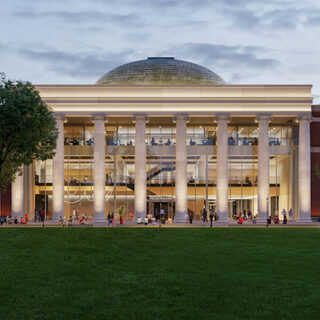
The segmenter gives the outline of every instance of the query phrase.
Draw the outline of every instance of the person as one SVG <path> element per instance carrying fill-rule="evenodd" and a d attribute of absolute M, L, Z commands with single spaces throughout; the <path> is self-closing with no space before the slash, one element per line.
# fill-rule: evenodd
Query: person
<path fill-rule="evenodd" d="M 267 224 L 270 225 L 271 225 L 271 216 L 270 214 L 267 220 Z"/>
<path fill-rule="evenodd" d="M 235 139 L 233 137 L 229 137 L 228 140 L 228 144 L 231 145 L 235 145 Z"/>
<path fill-rule="evenodd" d="M 14 224 L 18 224 L 18 219 L 16 215 L 14 219 Z"/>
<path fill-rule="evenodd" d="M 94 142 L 94 141 L 91 137 L 88 141 L 87 139 L 87 145 L 92 146 L 93 146 Z"/>
<path fill-rule="evenodd" d="M 5 218 L 7 224 L 12 224 L 12 222 L 9 216 L 6 216 L 6 220 Z M 16 220 L 18 221 L 18 219 Z M 19 222 L 17 222 L 17 223 L 18 223 Z"/>
<path fill-rule="evenodd" d="M 287 217 L 288 216 L 284 215 L 283 220 L 283 224 L 287 224 Z"/>
<path fill-rule="evenodd" d="M 204 208 L 202 212 L 203 218 L 203 222 L 208 222 L 207 215 L 207 211 L 205 207 Z"/>
<path fill-rule="evenodd" d="M 142 224 L 142 220 L 141 217 L 138 217 L 137 222 L 137 224 Z"/>
<path fill-rule="evenodd" d="M 28 224 L 29 216 L 28 212 L 27 214 L 26 212 L 24 216 L 25 220 L 25 223 Z"/>
<path fill-rule="evenodd" d="M 39 212 L 36 207 L 34 210 L 34 222 L 37 222 L 37 220 L 40 222 Z"/>
<path fill-rule="evenodd" d="M 120 225 L 124 224 L 124 219 L 122 215 L 120 218 Z"/>
<path fill-rule="evenodd" d="M 144 224 L 147 225 L 148 225 L 149 221 L 147 214 L 144 219 Z"/>
<path fill-rule="evenodd" d="M 2 217 L 1 215 L 0 220 L 0 224 L 3 225 L 5 221 L 5 217 Z"/>
<path fill-rule="evenodd" d="M 155 217 L 152 217 L 152 225 L 156 225 L 156 221 Z"/>
<path fill-rule="evenodd" d="M 284 219 L 285 218 L 287 214 L 286 210 L 284 208 L 281 213 L 283 217 L 283 221 Z M 286 218 L 286 219 L 287 219 L 288 218 Z"/>
<path fill-rule="evenodd" d="M 160 215 L 158 207 L 156 207 L 154 211 L 154 215 L 157 223 L 158 220 L 160 220 Z"/>
<path fill-rule="evenodd" d="M 215 222 L 217 222 L 219 218 L 218 214 L 217 213 L 216 211 L 214 214 L 214 218 Z"/>
<path fill-rule="evenodd" d="M 246 209 L 244 209 L 243 212 L 243 219 L 246 220 L 247 220 L 247 216 Z"/>
<path fill-rule="evenodd" d="M 148 213 L 147 216 L 149 225 L 150 224 L 152 223 L 152 217 L 151 213 Z"/>
<path fill-rule="evenodd" d="M 289 218 L 291 222 L 293 218 L 293 210 L 291 207 L 288 212 Z"/>
<path fill-rule="evenodd" d="M 63 224 L 64 220 L 61 215 L 58 220 L 59 222 L 59 226 L 62 227 L 64 226 L 64 222 Z"/>
<path fill-rule="evenodd" d="M 109 212 L 107 216 L 107 224 L 109 228 L 112 223 L 111 217 L 111 213 Z"/>
<path fill-rule="evenodd" d="M 209 217 L 210 221 L 210 227 L 214 226 L 213 225 L 213 223 L 214 213 L 212 209 L 210 209 Z"/>
<path fill-rule="evenodd" d="M 132 222 L 133 218 L 133 213 L 131 211 L 129 214 L 129 220 L 131 220 Z"/>
<path fill-rule="evenodd" d="M 113 213 L 112 211 L 111 216 L 112 228 L 114 225 L 114 211 Z"/>
<path fill-rule="evenodd" d="M 166 221 L 165 216 L 166 215 L 161 215 L 161 220 L 162 224 L 165 224 L 165 219 Z"/>
<path fill-rule="evenodd" d="M 39 212 L 40 220 L 42 223 L 44 220 L 45 213 L 43 209 L 41 208 Z"/>
<path fill-rule="evenodd" d="M 27 223 L 25 222 L 25 218 L 22 216 L 20 219 L 20 223 L 23 224 Z"/>
<path fill-rule="evenodd" d="M 244 221 L 242 216 L 241 215 L 238 221 L 238 224 L 243 224 Z"/>
<path fill-rule="evenodd" d="M 194 214 L 191 210 L 189 213 L 189 220 L 190 224 L 192 224 L 193 216 L 194 218 Z"/>
<path fill-rule="evenodd" d="M 72 223 L 73 219 L 71 215 L 70 214 L 68 222 L 68 226 L 72 226 Z"/>
<path fill-rule="evenodd" d="M 160 210 L 160 215 L 161 217 L 165 215 L 165 211 L 162 207 Z"/>
<path fill-rule="evenodd" d="M 84 224 L 85 223 L 84 218 L 84 216 L 80 217 L 80 218 L 78 222 L 80 224 Z"/>
<path fill-rule="evenodd" d="M 251 210 L 248 210 L 248 219 L 250 223 L 252 218 L 252 214 Z"/>
<path fill-rule="evenodd" d="M 257 215 L 254 215 L 252 221 L 253 224 L 256 224 L 257 220 Z"/>
<path fill-rule="evenodd" d="M 279 224 L 279 218 L 277 214 L 274 218 L 274 222 L 275 224 Z"/>

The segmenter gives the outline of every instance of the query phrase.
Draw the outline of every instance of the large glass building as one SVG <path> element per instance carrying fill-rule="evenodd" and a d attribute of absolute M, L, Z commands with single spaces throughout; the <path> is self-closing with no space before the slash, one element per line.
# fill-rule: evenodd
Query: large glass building
<path fill-rule="evenodd" d="M 293 209 L 293 219 L 302 222 L 311 222 L 311 166 L 310 121 L 312 117 L 312 106 L 311 85 L 227 85 L 221 77 L 209 70 L 196 64 L 171 58 L 160 58 L 156 57 L 123 65 L 102 76 L 94 85 L 37 85 L 40 95 L 55 114 L 59 131 L 56 155 L 53 160 L 39 161 L 24 169 L 24 175 L 16 179 L 12 186 L 11 208 L 12 216 L 20 216 L 26 211 L 33 213 L 35 208 L 44 208 L 47 219 L 55 220 L 60 216 L 85 215 L 97 222 L 104 221 L 108 212 L 117 212 L 121 207 L 127 220 L 131 212 L 135 217 L 158 213 L 163 208 L 166 215 L 176 221 L 185 221 L 186 214 L 193 212 L 195 219 L 200 219 L 203 208 L 216 210 L 221 221 L 226 222 L 245 210 L 258 215 L 258 221 L 265 221 L 268 214 L 277 215 L 284 209 Z"/>

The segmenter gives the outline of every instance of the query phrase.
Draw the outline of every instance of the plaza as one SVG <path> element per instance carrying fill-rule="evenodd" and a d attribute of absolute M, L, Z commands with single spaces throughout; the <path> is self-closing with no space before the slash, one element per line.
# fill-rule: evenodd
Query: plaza
<path fill-rule="evenodd" d="M 292 208 L 293 213 L 292 220 L 298 223 L 308 223 L 320 216 L 316 185 L 318 179 L 310 162 L 317 160 L 318 148 L 316 138 L 318 131 L 316 118 L 317 106 L 312 105 L 311 85 L 236 85 L 228 84 L 218 75 L 204 67 L 170 57 L 149 57 L 148 59 L 134 62 L 117 67 L 100 78 L 94 85 L 35 85 L 44 102 L 53 110 L 59 132 L 56 154 L 52 160 L 34 162 L 31 166 L 25 167 L 23 176 L 19 176 L 13 184 L 10 197 L 2 198 L 2 211 L 8 210 L 13 218 L 29 212 L 31 220 L 35 209 L 43 208 L 47 220 L 55 221 L 61 216 L 85 215 L 95 222 L 104 222 L 109 212 L 118 212 L 122 207 L 126 221 L 131 215 L 144 217 L 148 213 L 155 215 L 164 210 L 166 217 L 177 223 L 185 222 L 187 214 L 193 213 L 195 220 L 200 220 L 203 209 L 216 211 L 221 223 L 231 221 L 237 213 L 250 212 L 258 217 L 258 222 L 264 223 L 269 215 L 273 217 Z"/>

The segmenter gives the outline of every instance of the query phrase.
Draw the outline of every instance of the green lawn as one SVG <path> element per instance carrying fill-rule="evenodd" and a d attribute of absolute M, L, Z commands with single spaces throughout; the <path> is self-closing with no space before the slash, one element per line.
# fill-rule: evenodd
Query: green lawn
<path fill-rule="evenodd" d="M 316 228 L 169 228 L 62 228 L 0 228 L 0 235 L 0 319 L 153 319 L 193 319 L 197 320 L 206 319 L 320 319 L 320 229 Z"/>

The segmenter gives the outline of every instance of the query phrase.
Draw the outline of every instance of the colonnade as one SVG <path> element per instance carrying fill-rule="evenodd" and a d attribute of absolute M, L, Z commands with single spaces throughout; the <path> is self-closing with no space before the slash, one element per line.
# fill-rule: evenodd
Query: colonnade
<path fill-rule="evenodd" d="M 299 205 L 298 220 L 302 222 L 310 222 L 311 218 L 310 136 L 310 116 L 301 116 L 299 120 L 299 150 L 298 173 L 298 201 Z M 187 203 L 188 194 L 187 183 L 187 158 L 186 125 L 188 118 L 182 115 L 175 118 L 176 126 L 176 140 L 175 157 L 176 161 L 175 186 L 175 221 L 184 221 L 188 210 Z M 217 165 L 216 176 L 217 204 L 217 213 L 221 222 L 228 222 L 228 116 L 220 115 L 216 117 L 217 127 Z M 105 117 L 97 116 L 92 119 L 94 124 L 94 221 L 105 221 L 105 138 L 104 131 Z M 268 210 L 270 198 L 269 191 L 269 139 L 268 135 L 270 116 L 258 116 L 257 120 L 259 127 L 258 152 L 258 221 L 264 222 L 269 214 Z M 146 188 L 146 119 L 145 115 L 134 117 L 135 128 L 135 216 L 143 216 L 146 212 L 147 193 Z M 57 116 L 56 120 L 59 133 L 56 152 L 53 161 L 53 190 L 52 217 L 54 221 L 64 214 L 64 120 L 63 116 Z M 12 216 L 21 216 L 23 211 L 23 180 L 20 175 L 12 185 Z"/>

